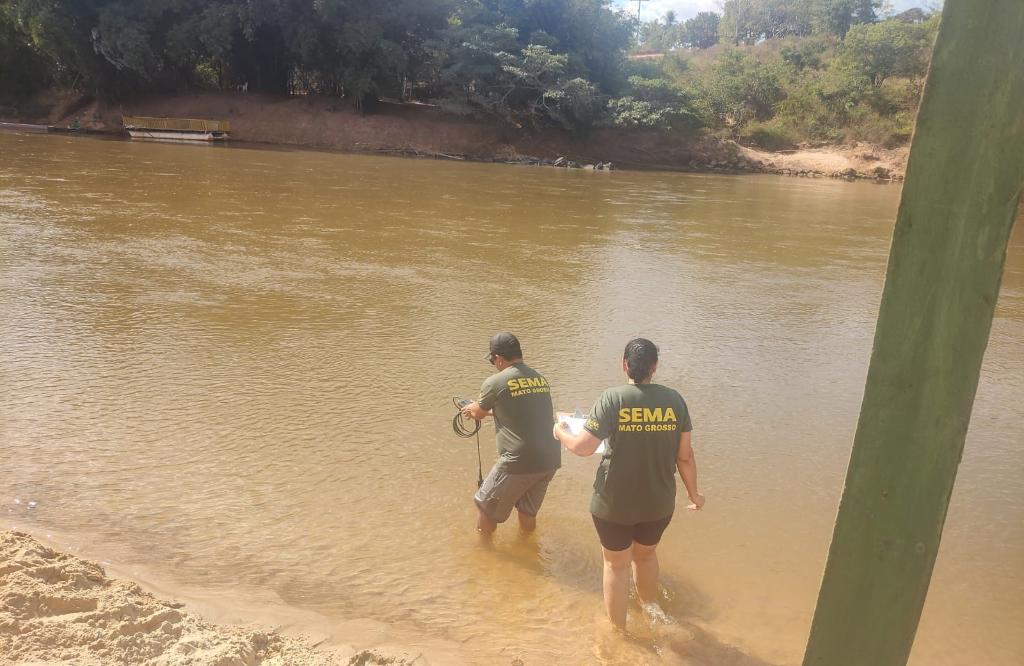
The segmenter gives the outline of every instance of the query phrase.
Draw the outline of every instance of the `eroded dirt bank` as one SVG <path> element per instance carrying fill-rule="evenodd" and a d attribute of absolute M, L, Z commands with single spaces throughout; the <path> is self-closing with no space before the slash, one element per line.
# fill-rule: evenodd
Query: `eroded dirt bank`
<path fill-rule="evenodd" d="M 583 167 L 611 163 L 617 168 L 737 172 L 763 172 L 812 177 L 829 177 L 901 179 L 905 169 L 907 148 L 888 150 L 868 145 L 819 148 L 776 153 L 747 148 L 703 134 L 603 128 L 575 137 L 565 132 L 501 126 L 447 115 L 429 106 L 382 104 L 372 113 L 361 114 L 328 97 L 279 97 L 254 93 L 231 92 L 153 96 L 117 103 L 51 95 L 34 105 L 37 114 L 7 114 L 7 120 L 121 133 L 121 115 L 212 118 L 230 121 L 233 140 L 341 150 L 482 161 L 533 164 L 558 164 Z"/>

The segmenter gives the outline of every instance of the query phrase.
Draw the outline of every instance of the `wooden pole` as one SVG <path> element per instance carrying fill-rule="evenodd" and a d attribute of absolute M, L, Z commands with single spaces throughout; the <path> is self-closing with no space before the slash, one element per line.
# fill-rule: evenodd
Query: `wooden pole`
<path fill-rule="evenodd" d="M 907 663 L 925 600 L 963 447 L 1000 285 L 1007 245 L 1024 180 L 1024 0 L 947 0 L 918 119 L 897 219 L 857 433 L 803 665 L 808 666 L 887 666 Z"/>

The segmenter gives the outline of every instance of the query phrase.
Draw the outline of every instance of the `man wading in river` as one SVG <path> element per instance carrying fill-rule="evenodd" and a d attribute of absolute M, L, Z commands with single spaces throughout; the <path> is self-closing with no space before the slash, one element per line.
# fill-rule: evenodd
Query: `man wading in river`
<path fill-rule="evenodd" d="M 494 415 L 498 459 L 474 497 L 479 512 L 477 530 L 487 536 L 500 524 L 506 521 L 515 506 L 521 531 L 528 533 L 536 528 L 536 518 L 550 481 L 561 464 L 561 446 L 552 436 L 553 409 L 548 382 L 543 376 L 523 362 L 520 343 L 514 334 L 503 332 L 491 337 L 487 359 L 499 371 L 483 382 L 478 401 L 469 404 L 462 410 L 465 416 L 480 420 L 489 415 Z"/>

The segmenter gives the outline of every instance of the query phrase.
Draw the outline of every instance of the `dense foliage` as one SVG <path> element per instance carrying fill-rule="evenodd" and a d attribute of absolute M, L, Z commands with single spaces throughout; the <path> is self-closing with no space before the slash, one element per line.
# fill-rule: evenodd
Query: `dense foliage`
<path fill-rule="evenodd" d="M 856 138 L 896 141 L 908 134 L 936 23 L 923 13 L 879 21 L 880 0 L 724 0 L 721 13 L 703 12 L 682 22 L 671 14 L 642 26 L 635 44 L 636 23 L 606 0 L 390 0 L 374 3 L 363 0 L 0 0 L 0 103 L 27 99 L 38 89 L 53 87 L 113 98 L 144 92 L 245 89 L 277 94 L 319 94 L 344 98 L 353 106 L 370 112 L 380 98 L 429 100 L 451 113 L 490 116 L 519 127 L 551 125 L 577 131 L 600 125 L 692 131 L 703 126 L 732 137 L 774 147 L 796 141 Z M 634 53 L 659 52 L 648 60 Z"/>
<path fill-rule="evenodd" d="M 689 30 L 669 16 L 644 28 L 642 50 L 655 50 L 667 43 L 676 48 L 660 60 L 661 71 L 650 75 L 681 91 L 700 124 L 721 135 L 769 149 L 787 148 L 803 142 L 826 143 L 860 140 L 893 146 L 905 143 L 910 137 L 939 17 L 916 9 L 881 21 L 877 14 L 880 2 L 870 0 L 726 0 L 719 25 L 719 44 L 706 50 L 681 50 Z"/>
<path fill-rule="evenodd" d="M 534 65 L 538 48 L 545 48 L 560 59 L 560 76 L 584 79 L 609 90 L 621 82 L 621 61 L 631 33 L 625 19 L 611 9 L 608 0 L 390 0 L 373 4 L 360 0 L 5 0 L 0 6 L 0 34 L 4 34 L 3 72 L 18 68 L 29 51 L 43 60 L 56 83 L 99 94 L 176 90 L 188 88 L 230 88 L 246 84 L 248 89 L 277 93 L 314 93 L 342 95 L 357 105 L 380 96 L 401 97 L 412 84 L 439 96 L 490 97 L 507 86 L 511 68 Z M 520 95 L 528 116 L 536 110 Z"/>

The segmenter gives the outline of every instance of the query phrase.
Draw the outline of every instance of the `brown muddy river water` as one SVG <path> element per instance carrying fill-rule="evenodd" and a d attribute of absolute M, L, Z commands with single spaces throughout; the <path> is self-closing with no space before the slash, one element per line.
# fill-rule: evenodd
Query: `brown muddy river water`
<path fill-rule="evenodd" d="M 128 568 L 139 566 L 181 586 L 236 596 L 265 594 L 339 622 L 362 617 L 457 646 L 468 663 L 585 664 L 798 664 L 802 655 L 857 419 L 899 187 L 771 177 L 568 171 L 261 149 L 136 143 L 0 133 L 0 509 L 4 524 L 52 537 L 65 548 Z M 588 408 L 603 388 L 621 381 L 619 361 L 625 340 L 640 333 L 661 345 L 660 382 L 679 388 L 689 402 L 706 509 L 698 515 L 680 509 L 660 548 L 671 627 L 648 628 L 632 610 L 633 642 L 617 638 L 601 623 L 600 550 L 586 509 L 597 460 L 565 454 L 531 542 L 520 542 L 509 524 L 487 549 L 473 533 L 476 447 L 451 433 L 452 395 L 474 393 L 491 368 L 482 360 L 488 336 L 501 328 L 519 333 L 528 360 L 550 379 L 557 409 Z M 1024 664 L 1024 262 L 1024 233 L 1017 226 L 942 548 L 911 662 L 917 666 Z M 484 428 L 484 466 L 494 459 L 492 431 Z"/>

